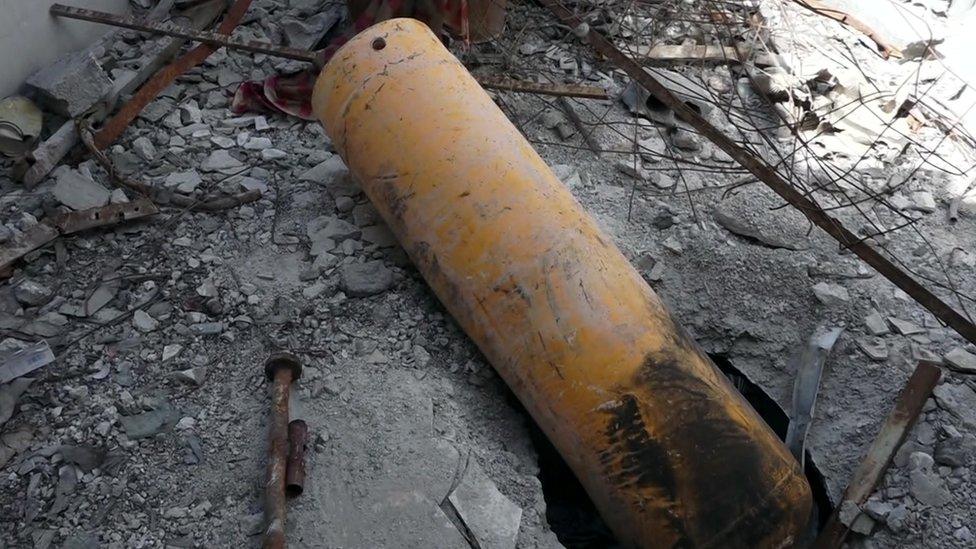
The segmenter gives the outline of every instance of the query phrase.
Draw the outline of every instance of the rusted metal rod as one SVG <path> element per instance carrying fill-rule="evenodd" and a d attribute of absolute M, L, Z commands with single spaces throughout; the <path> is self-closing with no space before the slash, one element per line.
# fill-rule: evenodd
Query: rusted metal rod
<path fill-rule="evenodd" d="M 183 38 L 199 42 L 215 48 L 224 47 L 238 50 L 301 61 L 315 64 L 318 60 L 318 53 L 285 47 L 258 41 L 243 41 L 232 38 L 221 31 L 215 32 L 199 31 L 167 23 L 159 23 L 142 20 L 131 16 L 125 16 L 100 11 L 55 4 L 49 9 L 52 15 L 136 30 L 144 32 Z M 562 97 L 570 97 L 608 100 L 610 96 L 601 87 L 578 84 L 542 83 L 516 80 L 508 77 L 483 75 L 475 77 L 484 88 Z M 101 140 L 96 140 L 101 148 Z"/>
<path fill-rule="evenodd" d="M 290 497 L 295 497 L 302 494 L 304 490 L 305 470 L 305 449 L 308 438 L 308 428 L 306 422 L 302 420 L 293 420 L 288 425 L 288 432 L 289 450 L 286 473 L 286 494 Z"/>
<path fill-rule="evenodd" d="M 266 528 L 263 549 L 281 549 L 285 547 L 286 501 L 286 478 L 289 443 L 289 396 L 291 384 L 301 376 L 302 367 L 297 357 L 287 353 L 276 353 L 269 357 L 264 366 L 265 375 L 272 383 L 271 392 L 272 402 L 269 435 L 269 448 L 265 494 L 265 510 Z"/>
<path fill-rule="evenodd" d="M 927 309 L 939 319 L 972 343 L 976 344 L 976 325 L 958 312 L 858 236 L 851 232 L 838 220 L 832 217 L 810 198 L 799 191 L 766 162 L 745 149 L 673 94 L 638 63 L 623 53 L 603 35 L 590 27 L 586 36 L 591 46 L 638 83 L 702 135 L 708 139 L 805 216 L 814 224 L 823 230 Z M 565 24 L 573 28 L 581 27 L 584 23 L 582 18 L 568 9 L 558 0 L 538 0 Z"/>
<path fill-rule="evenodd" d="M 155 34 L 187 39 L 218 47 L 226 47 L 254 53 L 258 53 L 308 62 L 315 62 L 314 52 L 279 46 L 259 41 L 242 41 L 221 33 L 195 30 L 165 22 L 149 22 L 136 17 L 116 14 L 58 4 L 53 4 L 50 9 L 51 15 L 120 27 Z"/>
<path fill-rule="evenodd" d="M 839 515 L 843 502 L 850 501 L 859 507 L 865 503 L 885 473 L 896 453 L 915 423 L 925 403 L 941 376 L 941 370 L 937 364 L 929 361 L 921 361 L 901 392 L 893 408 L 881 430 L 871 445 L 865 457 L 856 470 L 843 496 L 814 545 L 814 549 L 833 549 L 841 547 L 849 529 L 841 522 Z"/>
<path fill-rule="evenodd" d="M 209 44 L 199 44 L 195 48 L 155 73 L 117 113 L 109 119 L 94 137 L 94 145 L 99 149 L 104 149 L 118 138 L 143 109 L 185 72 L 202 63 L 219 48 Z M 243 18 L 253 0 L 238 0 L 228 9 L 216 32 L 225 35 L 230 35 Z"/>
<path fill-rule="evenodd" d="M 610 97 L 605 90 L 599 87 L 575 84 L 549 83 L 541 83 L 518 80 L 501 76 L 473 75 L 482 87 L 490 89 L 546 95 L 561 97 L 570 97 L 594 99 L 609 99 Z"/>

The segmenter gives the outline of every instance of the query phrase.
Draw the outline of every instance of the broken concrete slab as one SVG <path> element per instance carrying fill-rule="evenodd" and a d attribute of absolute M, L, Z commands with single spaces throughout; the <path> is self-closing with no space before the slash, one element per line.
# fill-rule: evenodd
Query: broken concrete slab
<path fill-rule="evenodd" d="M 393 273 L 380 260 L 368 261 L 370 262 L 347 264 L 340 267 L 340 289 L 348 295 L 354 297 L 366 297 L 378 294 L 389 290 L 394 284 Z"/>
<path fill-rule="evenodd" d="M 82 210 L 101 207 L 109 203 L 112 192 L 75 169 L 65 168 L 58 171 L 57 176 L 57 182 L 52 192 L 55 198 L 68 207 L 74 210 Z"/>
<path fill-rule="evenodd" d="M 26 82 L 27 86 L 36 92 L 41 103 L 50 110 L 68 118 L 75 118 L 82 115 L 109 94 L 112 90 L 113 84 L 111 78 L 105 73 L 93 54 L 87 51 L 83 51 L 66 55 L 55 63 L 33 74 Z"/>
<path fill-rule="evenodd" d="M 154 410 L 129 416 L 120 416 L 119 420 L 122 424 L 128 438 L 134 440 L 150 437 L 172 429 L 180 418 L 180 413 L 170 403 L 164 403 Z"/>
<path fill-rule="evenodd" d="M 322 184 L 327 184 L 349 171 L 339 155 L 333 155 L 324 161 L 306 171 L 299 176 L 299 180 L 315 182 Z"/>
<path fill-rule="evenodd" d="M 826 306 L 833 307 L 839 307 L 847 304 L 850 300 L 850 296 L 846 288 L 837 284 L 823 282 L 814 285 L 812 289 L 817 299 Z"/>
<path fill-rule="evenodd" d="M 241 168 L 244 164 L 239 160 L 234 157 L 226 150 L 221 149 L 212 152 L 202 163 L 200 169 L 205 172 L 221 172 L 225 170 L 232 170 Z"/>
<path fill-rule="evenodd" d="M 966 373 L 976 373 L 976 355 L 970 353 L 961 347 L 956 347 L 944 356 L 945 363 L 955 370 Z"/>
<path fill-rule="evenodd" d="M 515 549 L 521 520 L 522 509 L 501 493 L 474 458 L 468 461 L 466 470 L 458 485 L 448 498 L 451 504 L 482 549 Z"/>
<path fill-rule="evenodd" d="M 313 243 L 321 240 L 328 239 L 337 243 L 350 238 L 357 239 L 361 236 L 362 232 L 360 228 L 334 216 L 321 216 L 312 220 L 307 224 L 306 231 L 308 236 Z"/>
<path fill-rule="evenodd" d="M 192 193 L 203 181 L 201 175 L 195 170 L 189 170 L 187 171 L 175 172 L 169 173 L 164 181 L 164 185 L 168 188 L 174 189 L 178 192 L 186 194 Z"/>

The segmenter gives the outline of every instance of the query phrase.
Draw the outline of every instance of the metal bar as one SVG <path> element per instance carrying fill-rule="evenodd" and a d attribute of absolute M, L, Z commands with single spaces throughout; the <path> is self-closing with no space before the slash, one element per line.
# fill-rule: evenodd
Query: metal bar
<path fill-rule="evenodd" d="M 57 215 L 47 223 L 57 228 L 61 234 L 66 235 L 93 228 L 106 226 L 133 220 L 140 219 L 158 214 L 159 210 L 153 202 L 147 199 L 141 199 L 130 202 L 110 205 L 102 207 Z"/>
<path fill-rule="evenodd" d="M 191 40 L 217 47 L 226 47 L 254 53 L 258 53 L 297 60 L 311 63 L 315 61 L 315 54 L 309 51 L 277 46 L 266 42 L 237 40 L 224 34 L 206 31 L 198 31 L 165 22 L 161 23 L 149 22 L 136 17 L 114 14 L 100 11 L 55 4 L 50 7 L 51 15 L 103 24 L 156 34 Z"/>
<path fill-rule="evenodd" d="M 811 337 L 805 349 L 796 360 L 796 377 L 794 383 L 792 399 L 792 410 L 785 443 L 802 467 L 805 461 L 804 443 L 811 422 L 821 380 L 823 369 L 829 354 L 844 328 L 830 328 L 825 330 L 818 329 Z"/>
<path fill-rule="evenodd" d="M 298 359 L 287 353 L 275 353 L 265 362 L 264 369 L 266 377 L 272 381 L 271 394 L 271 412 L 269 434 L 269 449 L 265 490 L 265 509 L 266 529 L 263 545 L 264 549 L 283 549 L 285 545 L 286 503 L 286 482 L 289 438 L 289 396 L 292 383 L 300 377 L 302 368 Z"/>
<path fill-rule="evenodd" d="M 835 509 L 814 545 L 814 549 L 833 549 L 841 547 L 849 529 L 841 522 L 839 515 L 842 504 L 847 500 L 859 506 L 864 504 L 882 478 L 898 450 L 915 423 L 927 399 L 941 376 L 941 370 L 935 362 L 920 361 L 899 396 L 883 427 L 872 443 L 866 455 L 854 473 L 841 501 Z"/>
<path fill-rule="evenodd" d="M 592 134 L 596 128 L 587 128 L 571 103 L 565 96 L 557 98 L 557 101 L 564 112 L 581 135 L 584 141 L 597 158 L 601 158 L 600 146 L 596 141 Z"/>
<path fill-rule="evenodd" d="M 201 44 L 159 71 L 111 118 L 94 137 L 94 144 L 99 149 L 104 149 L 118 138 L 145 107 L 182 74 L 206 60 L 218 47 L 207 44 Z M 252 0 L 238 0 L 227 12 L 217 31 L 219 34 L 229 35 L 241 21 L 250 6 Z"/>
<path fill-rule="evenodd" d="M 594 99 L 610 99 L 606 91 L 599 87 L 575 84 L 541 83 L 517 80 L 502 76 L 494 76 L 482 75 L 474 77 L 482 87 L 500 90 L 563 97 L 570 97 Z"/>
<path fill-rule="evenodd" d="M 318 59 L 317 53 L 285 47 L 259 41 L 242 41 L 231 38 L 221 31 L 215 32 L 198 31 L 166 23 L 147 22 L 131 16 L 125 16 L 99 11 L 54 4 L 50 10 L 52 15 L 98 23 L 192 40 L 214 47 L 221 47 L 291 59 L 315 64 Z M 574 84 L 542 83 L 521 81 L 502 76 L 477 76 L 476 78 L 483 87 L 491 89 L 564 97 L 571 97 L 595 99 L 609 99 L 607 92 L 600 87 Z M 96 144 L 103 148 L 97 137 Z"/>
<path fill-rule="evenodd" d="M 590 27 L 587 36 L 590 45 L 617 67 L 621 69 L 701 134 L 707 138 L 804 215 L 813 223 L 833 237 L 845 248 L 849 249 L 883 276 L 909 295 L 943 322 L 972 343 L 976 344 L 976 325 L 960 314 L 887 258 L 846 228 L 842 223 L 825 212 L 821 207 L 782 178 L 771 166 L 742 147 L 715 127 L 685 103 L 676 97 L 662 84 L 642 68 L 638 62 L 625 55 L 604 36 Z M 538 0 L 565 24 L 573 28 L 579 28 L 585 21 L 568 9 L 558 0 Z"/>
<path fill-rule="evenodd" d="M 295 497 L 302 494 L 304 490 L 305 470 L 305 449 L 308 439 L 308 430 L 307 423 L 302 420 L 293 420 L 288 425 L 288 434 L 289 450 L 286 471 L 286 494 L 290 497 Z"/>

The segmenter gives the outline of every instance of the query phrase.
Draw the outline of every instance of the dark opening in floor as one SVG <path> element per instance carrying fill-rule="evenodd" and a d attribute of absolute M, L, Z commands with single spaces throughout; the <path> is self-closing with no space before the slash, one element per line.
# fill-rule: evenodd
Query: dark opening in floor
<path fill-rule="evenodd" d="M 547 506 L 547 521 L 561 543 L 568 549 L 613 549 L 621 547 L 600 515 L 584 489 L 562 457 L 514 396 L 509 392 L 511 403 L 527 417 L 531 438 L 539 457 L 539 476 Z M 711 355 L 712 359 L 781 439 L 785 438 L 789 420 L 787 414 L 764 390 L 741 373 L 723 355 Z M 832 509 L 827 493 L 824 477 L 808 453 L 805 460 L 805 469 L 814 497 L 816 532 L 821 529 Z M 812 528 L 811 535 L 816 533 Z"/>
<path fill-rule="evenodd" d="M 773 430 L 781 440 L 785 440 L 789 423 L 789 416 L 759 385 L 753 382 L 735 367 L 725 356 L 718 354 L 710 354 L 712 360 Z M 810 453 L 806 450 L 804 462 L 804 471 L 810 485 L 814 501 L 816 530 L 819 531 L 825 524 L 833 508 L 830 502 L 827 490 L 825 478 L 815 463 Z"/>

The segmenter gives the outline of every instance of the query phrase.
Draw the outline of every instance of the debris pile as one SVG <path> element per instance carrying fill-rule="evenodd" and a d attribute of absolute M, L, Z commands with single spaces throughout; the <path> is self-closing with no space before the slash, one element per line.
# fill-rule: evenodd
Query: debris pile
<path fill-rule="evenodd" d="M 131 30 L 115 30 L 87 51 L 74 52 L 28 79 L 20 96 L 0 100 L 0 348 L 0 527 L 10 545 L 32 547 L 227 547 L 265 532 L 262 504 L 268 385 L 256 365 L 274 350 L 289 350 L 306 364 L 291 403 L 310 428 L 304 495 L 289 504 L 289 539 L 306 546 L 575 547 L 587 534 L 552 530 L 564 509 L 549 507 L 527 422 L 508 389 L 436 299 L 357 184 L 319 124 L 274 113 L 231 114 L 230 99 L 241 82 L 308 67 L 300 61 Z M 455 39 L 450 46 L 515 124 L 706 351 L 730 363 L 781 408 L 803 419 L 800 446 L 821 474 L 844 536 L 880 546 L 970 547 L 975 541 L 972 479 L 976 469 L 976 346 L 864 262 L 766 186 L 731 154 L 590 45 L 588 32 L 597 32 L 727 137 L 969 322 L 976 289 L 976 189 L 966 168 L 976 156 L 966 114 L 973 99 L 959 52 L 960 30 L 941 2 L 878 0 L 879 10 L 854 6 L 845 26 L 812 1 L 713 2 L 573 3 L 581 23 L 567 26 L 543 4 L 508 3 L 505 33 L 475 44 Z M 318 0 L 231 2 L 133 2 L 141 19 L 304 50 L 330 42 L 349 21 L 345 6 Z M 887 469 L 872 478 L 855 473 L 921 362 L 942 369 Z M 844 329 L 815 371 L 798 356 L 824 326 Z M 914 23 L 905 28 L 880 15 L 887 9 Z M 850 492 L 866 477 L 872 484 L 863 498 Z M 187 56 L 176 71 L 159 70 Z"/>

